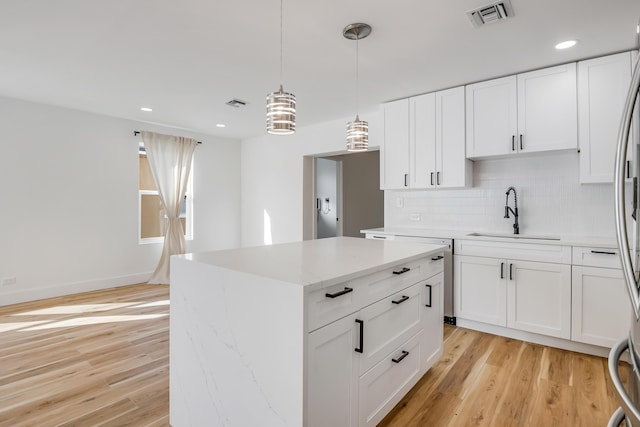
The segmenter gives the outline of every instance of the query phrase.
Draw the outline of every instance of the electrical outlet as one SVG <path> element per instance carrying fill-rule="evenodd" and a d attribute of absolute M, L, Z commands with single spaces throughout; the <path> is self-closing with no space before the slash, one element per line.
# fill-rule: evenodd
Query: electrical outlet
<path fill-rule="evenodd" d="M 403 198 L 401 197 L 397 197 L 396 200 L 396 207 L 399 208 L 403 208 L 404 204 Z"/>
<path fill-rule="evenodd" d="M 413 221 L 421 221 L 421 214 L 417 213 L 414 213 L 410 215 L 410 220 Z"/>
<path fill-rule="evenodd" d="M 1 279 L 0 280 L 0 285 L 3 286 L 15 285 L 17 281 L 16 277 L 6 277 Z"/>

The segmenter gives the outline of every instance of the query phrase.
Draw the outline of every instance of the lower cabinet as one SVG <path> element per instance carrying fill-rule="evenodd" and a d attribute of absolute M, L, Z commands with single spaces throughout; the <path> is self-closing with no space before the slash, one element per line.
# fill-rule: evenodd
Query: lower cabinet
<path fill-rule="evenodd" d="M 362 308 L 356 312 L 333 322 L 308 334 L 306 426 L 375 426 L 391 410 L 442 354 L 443 314 L 443 286 L 444 274 L 440 272 L 427 279 Z"/>
<path fill-rule="evenodd" d="M 621 270 L 617 269 L 582 266 L 573 266 L 572 275 L 572 330 L 571 339 L 580 342 L 607 347 L 611 347 L 621 339 L 627 336 L 630 327 L 631 317 L 631 307 L 627 293 L 626 284 Z"/>
<path fill-rule="evenodd" d="M 569 339 L 571 334 L 571 265 L 484 257 L 458 255 L 454 257 L 454 288 L 456 317 L 556 337 Z"/>

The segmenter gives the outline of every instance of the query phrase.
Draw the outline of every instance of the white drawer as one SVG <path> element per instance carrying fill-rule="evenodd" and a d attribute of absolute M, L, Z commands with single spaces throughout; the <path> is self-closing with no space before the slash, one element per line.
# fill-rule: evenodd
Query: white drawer
<path fill-rule="evenodd" d="M 539 244 L 535 243 L 504 242 L 481 240 L 469 240 L 459 239 L 454 241 L 454 253 L 457 255 L 465 255 L 528 261 L 547 262 L 552 263 L 571 264 L 571 246 Z"/>
<path fill-rule="evenodd" d="M 354 286 L 347 282 L 340 284 L 314 291 L 309 294 L 307 300 L 307 331 L 310 332 L 352 313 L 358 311 L 364 304 L 363 286 Z"/>
<path fill-rule="evenodd" d="M 589 266 L 594 267 L 616 268 L 617 269 L 621 268 L 619 255 L 620 253 L 618 249 L 589 247 L 573 247 L 572 262 L 573 265 Z"/>
<path fill-rule="evenodd" d="M 401 399 L 422 376 L 421 361 L 424 357 L 422 346 L 422 336 L 422 331 L 390 352 L 385 358 L 360 378 L 359 389 L 359 426 L 375 426 Z"/>
<path fill-rule="evenodd" d="M 443 253 L 423 258 L 374 273 L 354 280 L 350 282 L 350 286 L 357 287 L 361 287 L 365 304 L 363 305 L 368 305 L 428 278 L 444 270 L 444 262 Z"/>
<path fill-rule="evenodd" d="M 422 303 L 421 290 L 425 283 L 418 283 L 365 308 L 357 316 L 362 322 L 362 333 L 363 351 L 360 361 L 360 374 L 362 374 L 379 362 L 388 354 L 423 328 L 424 307 Z"/>

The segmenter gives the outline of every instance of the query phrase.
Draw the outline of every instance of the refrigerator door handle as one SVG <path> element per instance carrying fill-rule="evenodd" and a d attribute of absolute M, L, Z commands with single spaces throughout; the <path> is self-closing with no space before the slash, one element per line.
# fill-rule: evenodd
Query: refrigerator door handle
<path fill-rule="evenodd" d="M 624 387 L 618 371 L 618 364 L 622 354 L 629 349 L 629 343 L 627 337 L 619 342 L 611 349 L 608 360 L 608 367 L 610 376 L 616 390 L 621 407 L 624 412 L 625 417 L 630 421 L 632 425 L 640 425 L 640 412 L 636 406 L 635 408 L 633 401 L 626 391 Z M 631 375 L 635 375 L 634 371 Z"/>
<path fill-rule="evenodd" d="M 632 260 L 632 253 L 630 249 L 627 229 L 625 201 L 625 171 L 627 151 L 634 110 L 640 89 L 640 59 L 635 65 L 620 124 L 618 136 L 614 177 L 614 188 L 616 231 L 618 246 L 620 250 L 620 258 L 622 269 L 631 303 L 636 319 L 640 319 L 640 296 L 638 292 L 638 285 Z M 634 252 L 639 248 L 634 248 Z"/>

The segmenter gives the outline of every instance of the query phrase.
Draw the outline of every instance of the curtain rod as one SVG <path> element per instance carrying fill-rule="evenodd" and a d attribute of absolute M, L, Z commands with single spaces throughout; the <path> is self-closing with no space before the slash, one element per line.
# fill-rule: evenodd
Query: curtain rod
<path fill-rule="evenodd" d="M 134 131 L 133 134 L 134 132 L 134 136 L 136 136 L 140 134 L 142 132 L 140 131 Z M 197 144 L 202 144 L 202 142 L 201 141 L 197 141 L 196 140 Z"/>

